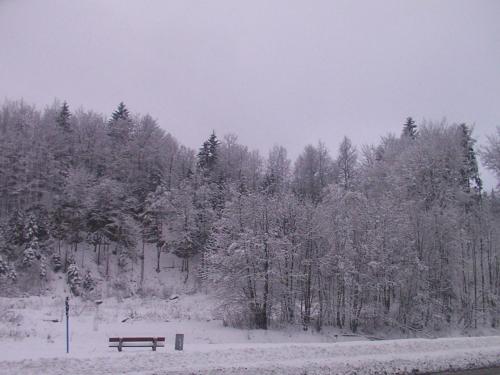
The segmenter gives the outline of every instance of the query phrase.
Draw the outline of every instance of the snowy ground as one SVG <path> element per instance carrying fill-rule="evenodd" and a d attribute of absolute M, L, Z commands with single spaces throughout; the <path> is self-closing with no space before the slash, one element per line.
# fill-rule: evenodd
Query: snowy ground
<path fill-rule="evenodd" d="M 106 299 L 97 312 L 94 302 L 83 302 L 77 299 L 72 300 L 70 304 L 70 335 L 71 357 L 94 357 L 117 351 L 107 347 L 108 338 L 114 336 L 166 336 L 168 347 L 173 346 L 175 333 L 184 333 L 186 347 L 203 349 L 207 346 L 218 344 L 243 344 L 297 342 L 318 342 L 349 341 L 363 339 L 356 337 L 335 337 L 336 332 L 318 334 L 314 331 L 304 332 L 300 329 L 262 330 L 248 330 L 225 327 L 213 312 L 213 299 L 205 295 L 182 295 L 173 300 L 151 299 L 128 299 L 118 302 L 113 299 Z M 0 343 L 2 347 L 0 351 L 0 360 L 19 360 L 30 358 L 56 357 L 65 354 L 65 337 L 64 298 L 31 297 L 14 299 L 0 298 Z"/>
<path fill-rule="evenodd" d="M 55 358 L 46 358 L 0 362 L 0 374 L 83 374 L 255 374 L 392 374 L 411 373 L 417 369 L 421 372 L 426 372 L 460 368 L 496 366 L 500 365 L 500 337 L 424 340 L 393 340 L 380 342 L 281 344 L 217 344 L 192 347 L 187 344 L 184 352 L 175 352 L 168 348 L 155 353 L 149 351 L 120 353 L 108 351 L 97 357 L 88 357 L 62 356 Z"/>
<path fill-rule="evenodd" d="M 296 330 L 250 331 L 223 327 L 220 320 L 214 320 L 210 298 L 202 295 L 182 296 L 168 301 L 157 299 L 115 301 L 106 299 L 97 312 L 94 304 L 76 299 L 71 302 L 71 354 L 65 354 L 65 326 L 63 316 L 63 298 L 36 297 L 0 300 L 0 374 L 139 374 L 338 374 L 355 374 L 408 373 L 415 369 L 425 372 L 462 368 L 500 365 L 500 336 L 465 338 L 393 340 L 370 342 L 354 337 L 342 337 L 338 331 L 321 334 Z M 166 336 L 166 347 L 153 352 L 147 349 L 126 349 L 121 353 L 107 346 L 107 339 L 112 336 L 131 336 L 136 335 Z M 185 333 L 184 352 L 173 351 L 175 333 Z"/>

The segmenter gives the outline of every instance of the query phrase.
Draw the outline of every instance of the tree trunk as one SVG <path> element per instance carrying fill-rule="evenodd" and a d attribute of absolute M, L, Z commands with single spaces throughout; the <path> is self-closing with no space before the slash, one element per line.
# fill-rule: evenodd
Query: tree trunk
<path fill-rule="evenodd" d="M 337 304 L 336 323 L 337 327 L 342 328 L 343 328 L 343 326 L 341 317 L 341 313 L 342 293 L 342 285 L 341 280 L 339 275 L 338 279 L 337 288 Z"/>
<path fill-rule="evenodd" d="M 305 266 L 305 272 L 306 276 L 304 288 L 304 299 L 303 324 L 303 330 L 307 332 L 311 319 L 312 295 L 312 239 L 308 237 L 305 258 L 306 263 Z"/>
<path fill-rule="evenodd" d="M 106 262 L 106 272 L 105 274 L 106 278 L 109 278 L 109 262 L 110 258 L 109 249 L 109 244 L 105 244 Z"/>
<path fill-rule="evenodd" d="M 101 245 L 100 241 L 97 245 L 97 263 L 98 267 L 100 264 L 100 259 L 101 249 Z"/>
<path fill-rule="evenodd" d="M 262 322 L 262 329 L 268 329 L 268 325 L 267 312 L 268 308 L 269 288 L 269 261 L 268 246 L 266 241 L 264 245 L 265 249 L 265 255 L 266 257 L 264 267 L 264 289 L 263 296 L 262 317 L 263 321 Z"/>
<path fill-rule="evenodd" d="M 141 261 L 141 265 L 140 282 L 141 287 L 143 284 L 144 278 L 145 260 L 145 246 L 144 237 L 142 240 L 142 252 L 140 257 Z"/>
<path fill-rule="evenodd" d="M 476 245 L 474 242 L 473 247 L 473 267 L 474 297 L 473 311 L 474 321 L 474 328 L 478 329 L 477 328 L 477 260 L 476 249 Z"/>
<path fill-rule="evenodd" d="M 156 248 L 157 246 L 157 261 L 156 272 L 159 273 L 160 273 L 160 262 L 161 250 L 161 246 L 157 245 Z"/>
<path fill-rule="evenodd" d="M 64 267 L 64 271 L 66 274 L 68 267 L 68 258 L 69 246 L 66 246 L 65 255 Z"/>
<path fill-rule="evenodd" d="M 484 257 L 483 239 L 481 235 L 480 242 L 480 260 L 481 282 L 481 298 L 482 306 L 483 324 L 487 323 L 486 322 L 486 301 L 485 280 L 484 266 L 483 255 Z"/>
<path fill-rule="evenodd" d="M 319 333 L 321 331 L 323 323 L 323 293 L 321 281 L 321 275 L 319 271 L 318 273 L 318 278 L 317 276 L 318 284 L 318 300 L 319 308 L 318 317 L 316 321 L 316 329 Z"/>

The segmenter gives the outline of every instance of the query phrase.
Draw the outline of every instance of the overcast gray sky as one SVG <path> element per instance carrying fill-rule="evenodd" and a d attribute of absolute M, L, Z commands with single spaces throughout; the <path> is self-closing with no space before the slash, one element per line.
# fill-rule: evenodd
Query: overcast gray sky
<path fill-rule="evenodd" d="M 460 0 L 355 1 L 231 0 L 128 1 L 0 0 L 0 98 L 22 99 L 41 107 L 58 98 L 75 107 L 81 106 L 108 114 L 123 100 L 133 112 L 149 113 L 159 120 L 160 125 L 188 146 L 198 147 L 213 128 L 220 135 L 230 132 L 237 134 L 241 142 L 266 153 L 273 144 L 283 144 L 295 157 L 307 143 L 316 143 L 320 138 L 334 154 L 342 137 L 347 134 L 357 145 L 377 142 L 380 136 L 390 132 L 399 134 L 403 120 L 411 115 L 419 122 L 426 119 L 475 124 L 475 136 L 481 142 L 500 122 L 500 1 Z"/>

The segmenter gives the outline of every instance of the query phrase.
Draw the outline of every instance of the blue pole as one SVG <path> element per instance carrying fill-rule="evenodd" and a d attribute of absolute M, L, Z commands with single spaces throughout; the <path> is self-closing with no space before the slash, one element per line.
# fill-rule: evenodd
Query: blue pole
<path fill-rule="evenodd" d="M 66 353 L 69 353 L 69 297 L 66 297 L 65 305 L 66 313 Z"/>

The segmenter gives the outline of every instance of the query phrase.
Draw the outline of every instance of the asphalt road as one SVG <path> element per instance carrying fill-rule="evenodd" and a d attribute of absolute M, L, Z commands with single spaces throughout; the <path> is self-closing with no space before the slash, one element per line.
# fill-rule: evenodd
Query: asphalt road
<path fill-rule="evenodd" d="M 500 375 L 500 367 L 495 367 L 497 368 L 491 368 L 472 370 L 467 370 L 455 372 L 443 372 L 432 374 L 435 375 Z"/>

